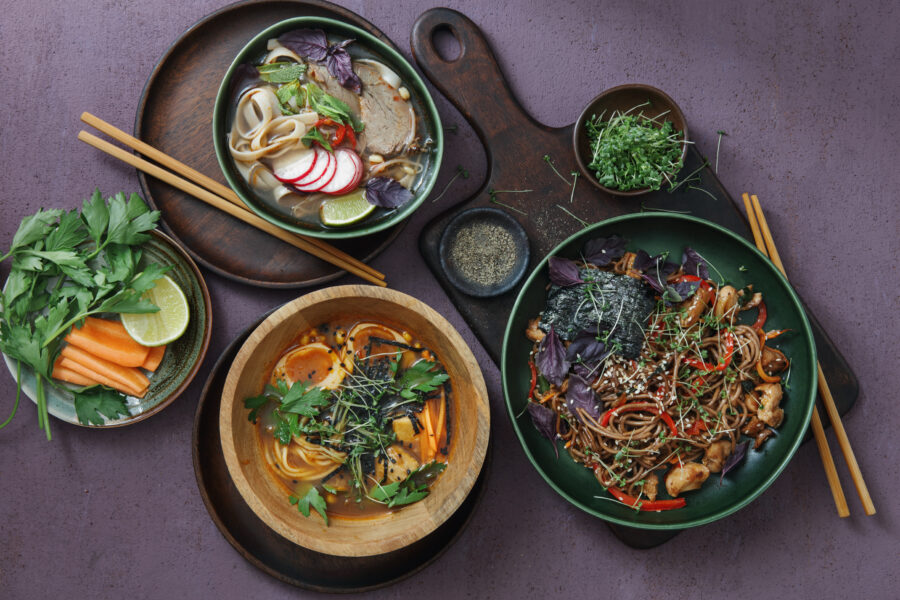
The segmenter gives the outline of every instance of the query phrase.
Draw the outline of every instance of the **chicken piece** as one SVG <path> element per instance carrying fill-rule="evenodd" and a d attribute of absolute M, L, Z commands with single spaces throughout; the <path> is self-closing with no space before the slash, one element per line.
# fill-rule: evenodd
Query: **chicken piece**
<path fill-rule="evenodd" d="M 710 473 L 719 473 L 722 469 L 726 460 L 733 450 L 732 442 L 729 440 L 721 440 L 712 443 L 706 450 L 702 463 L 707 467 Z"/>
<path fill-rule="evenodd" d="M 755 392 L 749 391 L 744 394 L 744 404 L 746 408 L 747 413 L 751 415 L 755 415 L 760 405 L 760 402 L 758 396 Z"/>
<path fill-rule="evenodd" d="M 743 304 L 740 308 L 741 311 L 745 311 L 754 308 L 758 306 L 762 300 L 762 295 L 759 291 L 752 294 L 752 295 L 750 300 Z M 740 297 L 742 300 L 745 294 L 743 289 L 738 292 L 739 299 Z"/>
<path fill-rule="evenodd" d="M 701 315 L 707 308 L 712 292 L 705 287 L 699 287 L 691 298 L 681 303 L 680 308 L 684 309 L 684 313 L 681 315 L 680 322 L 681 326 L 685 328 L 692 326 L 698 321 Z"/>
<path fill-rule="evenodd" d="M 784 412 L 779 406 L 783 393 L 780 383 L 766 383 L 756 386 L 755 390 L 760 392 L 760 405 L 757 411 L 757 418 L 770 427 L 777 428 L 783 420 Z"/>
<path fill-rule="evenodd" d="M 530 319 L 528 327 L 526 330 L 526 337 L 530 340 L 534 342 L 541 342 L 544 338 L 546 334 L 539 328 L 540 318 L 535 318 L 531 320 Z"/>
<path fill-rule="evenodd" d="M 681 466 L 677 466 L 669 471 L 666 475 L 665 480 L 666 489 L 670 496 L 674 498 L 683 492 L 699 489 L 709 476 L 710 471 L 705 465 L 694 462 L 688 462 Z"/>
<path fill-rule="evenodd" d="M 765 345 L 762 350 L 761 361 L 761 365 L 764 371 L 769 374 L 776 374 L 785 371 L 789 365 L 789 361 L 783 353 L 779 350 Z"/>
<path fill-rule="evenodd" d="M 384 464 L 387 479 L 392 482 L 399 482 L 404 480 L 415 470 L 419 467 L 419 462 L 410 452 L 401 446 L 395 444 L 388 447 L 386 451 L 387 456 L 387 460 Z"/>
<path fill-rule="evenodd" d="M 737 313 L 735 309 L 737 305 L 738 297 L 737 291 L 733 286 L 725 285 L 718 290 L 714 311 L 715 317 L 721 320 L 733 321 Z"/>
<path fill-rule="evenodd" d="M 393 420 L 392 425 L 393 429 L 398 441 L 408 446 L 411 444 L 416 437 L 416 431 L 411 419 L 408 416 Z"/>
<path fill-rule="evenodd" d="M 658 476 L 654 473 L 650 473 L 645 476 L 642 488 L 643 494 L 651 501 L 655 501 L 658 493 Z"/>

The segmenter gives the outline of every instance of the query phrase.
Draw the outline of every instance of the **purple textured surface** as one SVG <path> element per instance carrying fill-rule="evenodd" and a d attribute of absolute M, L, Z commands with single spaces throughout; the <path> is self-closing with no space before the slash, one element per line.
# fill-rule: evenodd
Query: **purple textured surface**
<path fill-rule="evenodd" d="M 461 164 L 471 172 L 437 203 L 426 202 L 394 246 L 375 261 L 394 288 L 413 294 L 446 315 L 473 346 L 484 367 L 493 406 L 494 465 L 483 502 L 463 537 L 422 575 L 371 595 L 379 597 L 721 597 L 897 597 L 900 552 L 897 389 L 898 239 L 900 48 L 897 36 L 900 8 L 896 2 L 653 2 L 525 1 L 511 5 L 470 1 L 449 2 L 482 27 L 522 104 L 539 120 L 556 127 L 573 121 L 585 103 L 601 90 L 628 81 L 660 86 L 681 105 L 699 148 L 714 156 L 717 129 L 724 129 L 718 175 L 731 193 L 756 192 L 764 204 L 789 275 L 859 376 L 862 395 L 844 421 L 879 512 L 873 518 L 864 516 L 842 459 L 836 458 L 852 515 L 838 520 L 814 444 L 804 445 L 781 477 L 756 502 L 730 518 L 683 533 L 659 549 L 637 552 L 621 545 L 603 524 L 564 502 L 535 473 L 514 439 L 503 406 L 498 374 L 418 256 L 416 237 L 423 224 L 446 204 L 475 190 L 484 171 L 484 155 L 470 129 L 442 97 L 435 98 L 445 122 L 461 128 L 449 137 L 438 191 Z M 48 444 L 37 429 L 35 406 L 25 399 L 13 423 L 0 432 L 0 598 L 306 597 L 314 595 L 278 582 L 246 563 L 218 533 L 201 502 L 191 465 L 191 425 L 197 397 L 210 366 L 231 338 L 263 311 L 297 296 L 297 292 L 263 290 L 240 285 L 206 272 L 215 311 L 215 328 L 206 364 L 187 393 L 159 415 L 130 428 L 95 432 L 52 420 L 54 439 Z M 4 167 L 0 180 L 0 247 L 7 248 L 20 219 L 41 207 L 74 207 L 97 186 L 106 193 L 138 190 L 136 172 L 75 140 L 84 109 L 130 131 L 143 84 L 158 58 L 187 27 L 224 4 L 220 1 L 31 1 L 5 4 L 0 25 L 0 137 Z M 409 31 L 429 2 L 343 2 L 371 21 L 408 52 Z M 0 419 L 5 418 L 16 392 L 11 376 L 0 375 Z"/>

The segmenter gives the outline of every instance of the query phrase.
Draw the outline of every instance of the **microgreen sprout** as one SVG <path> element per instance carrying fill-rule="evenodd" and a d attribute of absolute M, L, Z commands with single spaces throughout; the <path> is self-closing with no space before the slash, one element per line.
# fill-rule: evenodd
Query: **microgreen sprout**
<path fill-rule="evenodd" d="M 456 172 L 450 179 L 447 183 L 444 188 L 439 195 L 432 200 L 432 203 L 437 202 L 447 191 L 455 180 L 460 177 L 466 180 L 469 176 L 468 170 L 458 164 Z"/>
<path fill-rule="evenodd" d="M 572 183 L 567 180 L 555 167 L 549 154 L 543 155 L 543 159 L 551 168 L 558 177 L 567 185 L 572 185 Z"/>

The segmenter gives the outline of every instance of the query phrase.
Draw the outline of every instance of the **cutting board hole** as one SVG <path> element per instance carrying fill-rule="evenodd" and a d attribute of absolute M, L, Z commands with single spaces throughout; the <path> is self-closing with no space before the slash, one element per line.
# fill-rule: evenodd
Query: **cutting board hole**
<path fill-rule="evenodd" d="M 454 62 L 460 57 L 461 51 L 461 45 L 457 37 L 450 27 L 446 25 L 442 25 L 435 28 L 432 35 L 432 43 L 439 57 L 446 62 Z"/>

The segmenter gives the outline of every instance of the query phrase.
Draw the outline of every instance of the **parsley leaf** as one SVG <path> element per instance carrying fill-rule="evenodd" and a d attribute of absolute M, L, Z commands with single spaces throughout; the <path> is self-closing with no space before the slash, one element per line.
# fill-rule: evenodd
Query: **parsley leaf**
<path fill-rule="evenodd" d="M 328 525 L 328 518 L 326 512 L 327 507 L 324 499 L 319 493 L 317 487 L 312 487 L 306 495 L 301 498 L 293 495 L 289 496 L 289 501 L 292 505 L 296 505 L 300 513 L 307 517 L 310 515 L 310 506 L 314 509 L 321 515 L 324 520 L 326 525 Z"/>
<path fill-rule="evenodd" d="M 446 468 L 447 464 L 436 461 L 432 461 L 411 472 L 407 478 L 401 481 L 376 487 L 370 494 L 371 499 L 385 503 L 390 507 L 399 506 L 416 502 L 426 497 L 429 493 L 427 488 L 430 482 Z"/>
<path fill-rule="evenodd" d="M 264 393 L 261 395 L 244 399 L 244 407 L 247 409 L 251 409 L 248 415 L 248 420 L 255 424 L 257 420 L 260 409 L 268 403 L 269 399 L 267 395 Z"/>
<path fill-rule="evenodd" d="M 103 416 L 111 420 L 115 420 L 129 415 L 124 398 L 120 393 L 110 389 L 98 386 L 92 386 L 80 391 L 73 391 L 74 405 L 78 419 L 82 424 L 103 425 L 105 421 Z"/>
<path fill-rule="evenodd" d="M 448 379 L 450 376 L 438 368 L 434 370 L 438 365 L 434 362 L 422 360 L 413 365 L 403 373 L 398 383 L 401 389 L 400 392 L 401 396 L 408 399 L 414 398 L 418 392 L 424 394 L 434 391 Z"/>
<path fill-rule="evenodd" d="M 285 413 L 293 413 L 305 416 L 315 416 L 319 414 L 319 407 L 327 405 L 329 401 L 325 390 L 317 387 L 310 387 L 309 382 L 294 382 L 287 394 L 283 397 L 281 406 L 279 408 L 280 412 Z"/>

